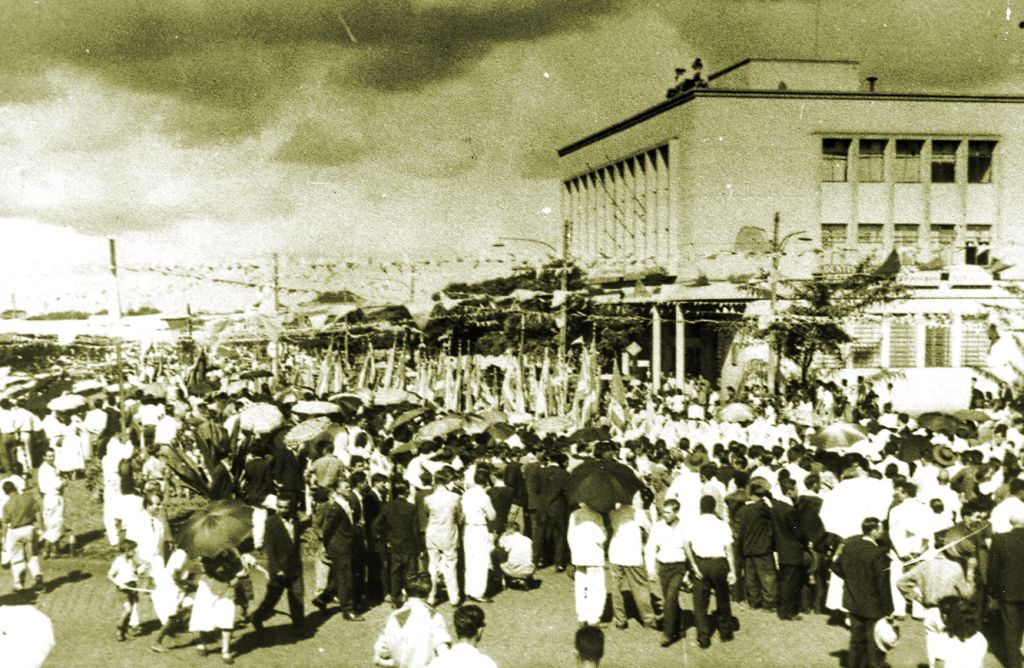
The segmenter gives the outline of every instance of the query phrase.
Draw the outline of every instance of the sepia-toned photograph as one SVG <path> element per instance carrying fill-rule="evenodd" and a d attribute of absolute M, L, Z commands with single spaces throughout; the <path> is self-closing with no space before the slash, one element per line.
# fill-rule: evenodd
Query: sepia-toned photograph
<path fill-rule="evenodd" d="M 0 0 L 0 664 L 5 668 L 182 666 L 500 668 L 1022 668 L 1024 600 L 1024 0 Z"/>

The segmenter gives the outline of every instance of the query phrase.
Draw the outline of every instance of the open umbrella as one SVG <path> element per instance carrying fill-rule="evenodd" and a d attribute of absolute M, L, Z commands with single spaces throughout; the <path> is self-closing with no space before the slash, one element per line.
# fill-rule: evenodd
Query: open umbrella
<path fill-rule="evenodd" d="M 416 434 L 413 440 L 418 441 L 426 441 L 441 437 L 460 429 L 464 427 L 464 421 L 463 416 L 454 414 L 448 414 L 422 427 Z"/>
<path fill-rule="evenodd" d="M 754 420 L 755 416 L 754 410 L 747 404 L 739 402 L 735 402 L 727 405 L 719 410 L 717 416 L 719 421 L 737 423 L 750 422 Z"/>
<path fill-rule="evenodd" d="M 30 605 L 2 605 L 0 609 L 0 656 L 3 656 L 5 665 L 32 668 L 41 667 L 55 643 L 52 622 L 44 613 Z"/>
<path fill-rule="evenodd" d="M 71 411 L 83 407 L 86 403 L 86 399 L 80 395 L 74 394 L 66 394 L 54 398 L 47 403 L 47 407 L 51 410 L 56 411 Z"/>
<path fill-rule="evenodd" d="M 259 434 L 270 433 L 282 425 L 284 420 L 283 414 L 276 406 L 266 403 L 254 403 L 243 409 L 239 415 L 239 421 L 241 429 Z"/>
<path fill-rule="evenodd" d="M 252 533 L 252 520 L 253 508 L 238 500 L 211 501 L 206 507 L 194 511 L 181 526 L 178 533 L 178 544 L 190 557 L 214 557 L 229 549 L 237 547 Z"/>
<path fill-rule="evenodd" d="M 533 426 L 535 432 L 540 436 L 548 434 L 564 433 L 568 431 L 571 425 L 569 418 L 562 416 L 553 416 L 536 420 Z"/>
<path fill-rule="evenodd" d="M 574 443 L 587 443 L 610 440 L 612 435 L 607 427 L 585 427 L 574 432 L 568 439 Z"/>
<path fill-rule="evenodd" d="M 505 423 L 509 420 L 507 414 L 500 410 L 495 409 L 491 409 L 480 412 L 478 415 L 485 423 L 489 425 L 497 423 Z"/>
<path fill-rule="evenodd" d="M 106 385 L 104 382 L 97 379 L 86 379 L 75 382 L 71 389 L 74 392 L 80 394 L 90 394 L 103 391 L 106 391 Z"/>
<path fill-rule="evenodd" d="M 327 401 L 308 400 L 295 403 L 292 408 L 292 413 L 311 416 L 320 415 L 328 415 L 341 412 L 341 408 L 337 404 Z"/>
<path fill-rule="evenodd" d="M 929 439 L 920 435 L 912 434 L 898 440 L 898 446 L 897 457 L 901 460 L 909 463 L 919 461 L 925 452 L 931 452 L 933 445 Z"/>
<path fill-rule="evenodd" d="M 315 441 L 328 434 L 331 428 L 334 424 L 328 417 L 318 416 L 301 422 L 290 429 L 285 436 L 285 443 L 291 445 L 300 445 Z"/>
<path fill-rule="evenodd" d="M 983 411 L 975 409 L 965 409 L 954 412 L 953 416 L 962 421 L 966 422 L 981 423 L 989 421 L 993 419 L 989 414 Z"/>
<path fill-rule="evenodd" d="M 921 426 L 934 432 L 939 432 L 946 431 L 950 433 L 955 433 L 960 429 L 967 425 L 952 415 L 935 412 L 928 412 L 920 415 L 917 419 L 917 423 Z"/>
<path fill-rule="evenodd" d="M 404 390 L 396 388 L 384 388 L 375 392 L 373 396 L 373 404 L 381 406 L 393 405 L 410 401 L 415 402 L 416 396 Z"/>
<path fill-rule="evenodd" d="M 839 422 L 831 425 L 819 431 L 812 436 L 811 441 L 813 445 L 820 449 L 828 449 L 847 448 L 868 438 L 868 431 L 859 425 Z"/>
<path fill-rule="evenodd" d="M 503 443 L 509 438 L 516 433 L 514 428 L 506 423 L 495 423 L 488 426 L 486 433 L 497 443 Z"/>
<path fill-rule="evenodd" d="M 239 374 L 239 378 L 245 380 L 253 380 L 272 377 L 273 373 L 268 370 L 262 369 L 253 369 Z"/>
<path fill-rule="evenodd" d="M 397 417 L 391 424 L 388 430 L 393 433 L 398 428 L 415 420 L 420 417 L 425 415 L 433 409 L 426 407 L 419 407 L 404 412 Z"/>
<path fill-rule="evenodd" d="M 617 503 L 627 504 L 631 502 L 635 493 L 640 489 L 641 484 L 633 471 L 621 463 L 606 459 L 586 461 L 576 467 L 570 474 L 566 484 L 570 504 L 585 503 L 598 512 L 606 513 L 613 509 Z"/>

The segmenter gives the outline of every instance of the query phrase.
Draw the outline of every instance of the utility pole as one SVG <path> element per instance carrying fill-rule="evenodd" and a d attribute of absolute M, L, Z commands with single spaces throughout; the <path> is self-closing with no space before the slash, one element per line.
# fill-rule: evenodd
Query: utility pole
<path fill-rule="evenodd" d="M 276 320 L 280 310 L 280 292 L 279 269 L 279 253 L 272 253 L 272 284 L 273 306 L 273 315 L 275 320 L 274 337 L 271 342 L 271 365 L 272 379 L 275 389 L 277 385 L 280 368 L 279 362 L 280 354 L 280 338 Z"/>
<path fill-rule="evenodd" d="M 811 241 L 805 235 L 806 231 L 791 232 L 780 238 L 780 212 L 775 212 L 773 222 L 773 231 L 770 248 L 771 258 L 771 269 L 769 279 L 770 301 L 768 328 L 770 328 L 776 323 L 781 260 L 787 243 L 795 238 L 805 241 Z M 767 378 L 768 390 L 771 396 L 776 396 L 781 361 L 780 352 L 781 341 L 771 337 L 768 342 L 769 348 Z"/>
<path fill-rule="evenodd" d="M 567 313 L 568 291 L 569 257 L 569 246 L 571 241 L 572 225 L 570 220 L 566 219 L 563 222 L 561 256 L 562 261 L 560 285 L 560 290 L 562 294 L 562 300 L 560 308 L 560 323 L 558 343 L 558 362 L 560 370 L 565 361 L 567 341 Z"/>
<path fill-rule="evenodd" d="M 125 382 L 122 353 L 121 332 L 119 331 L 115 341 L 115 348 L 118 383 L 119 439 L 122 443 L 126 442 Z M 111 272 L 114 284 L 115 300 L 115 315 L 117 324 L 121 326 L 122 307 L 118 276 L 116 239 L 109 237 L 109 258 Z"/>

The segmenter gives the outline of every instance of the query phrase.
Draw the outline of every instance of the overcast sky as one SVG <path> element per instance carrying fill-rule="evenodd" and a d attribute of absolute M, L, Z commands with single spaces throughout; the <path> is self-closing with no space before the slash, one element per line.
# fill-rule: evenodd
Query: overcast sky
<path fill-rule="evenodd" d="M 676 68 L 701 56 L 709 73 L 749 56 L 860 59 L 864 73 L 880 76 L 880 89 L 1023 93 L 1024 0 L 819 0 L 628 0 L 1 0 L 0 14 L 0 266 L 8 269 L 70 258 L 103 261 L 103 238 L 116 234 L 127 257 L 186 261 L 283 253 L 339 257 L 445 257 L 480 254 L 500 235 L 538 236 L 557 244 L 559 222 L 555 148 L 662 100 Z"/>

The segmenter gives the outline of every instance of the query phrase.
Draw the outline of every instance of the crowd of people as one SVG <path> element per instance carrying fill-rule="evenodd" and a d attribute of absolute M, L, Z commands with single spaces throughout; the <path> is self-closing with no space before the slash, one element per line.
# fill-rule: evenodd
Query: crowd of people
<path fill-rule="evenodd" d="M 368 404 L 330 417 L 329 427 L 299 442 L 287 435 L 305 417 L 291 410 L 298 401 L 319 399 L 307 388 L 283 398 L 255 385 L 231 396 L 219 389 L 194 397 L 174 382 L 160 396 L 134 391 L 121 411 L 115 394 L 96 393 L 81 409 L 54 412 L 33 424 L 10 401 L 0 405 L 4 553 L 16 590 L 43 583 L 39 557 L 53 555 L 69 535 L 62 523 L 64 486 L 94 465 L 99 471 L 106 539 L 119 552 L 107 575 L 124 599 L 115 627 L 118 640 L 138 633 L 140 594 L 148 594 L 161 627 L 152 648 L 167 652 L 165 640 L 185 628 L 200 635 L 198 648 L 233 662 L 232 632 L 247 623 L 260 632 L 285 596 L 296 638 L 307 637 L 305 606 L 336 607 L 345 621 L 356 623 L 377 604 L 394 608 L 373 650 L 375 663 L 386 666 L 494 665 L 480 651 L 486 605 L 496 596 L 525 596 L 541 585 L 538 570 L 572 571 L 580 663 L 601 661 L 607 625 L 627 629 L 631 610 L 667 652 L 685 633 L 682 608 L 692 607 L 698 647 L 731 641 L 739 631 L 733 606 L 774 614 L 782 624 L 816 613 L 851 628 L 850 666 L 880 666 L 901 618 L 923 619 L 929 665 L 980 666 L 989 644 L 980 627 L 993 605 L 1001 614 L 1001 644 L 991 648 L 1018 667 L 1024 623 L 1024 488 L 1019 457 L 1024 440 L 1012 393 L 974 393 L 971 404 L 988 418 L 934 431 L 893 410 L 893 385 L 861 382 L 792 387 L 777 401 L 758 387 L 718 392 L 699 380 L 654 395 L 638 384 L 630 390 L 628 425 L 583 436 L 516 423 L 504 430 L 454 428 L 431 438 L 416 438 L 419 428 L 437 417 L 433 410 Z M 167 516 L 166 499 L 199 501 L 200 493 L 210 500 L 239 499 L 254 507 L 252 538 L 212 556 L 191 554 L 177 541 L 176 518 Z M 571 472 L 588 462 L 611 462 L 635 475 L 637 493 L 605 509 L 575 500 Z M 832 494 L 862 480 L 883 492 L 880 510 L 837 523 Z M 276 403 L 282 424 L 249 435 L 240 448 L 236 432 L 248 405 Z M 836 420 L 861 425 L 865 438 L 841 448 L 815 437 Z M 202 470 L 207 484 L 198 491 L 178 474 L 185 460 Z M 261 571 L 266 577 L 265 597 L 256 602 L 251 577 Z M 740 398 L 751 414 L 728 417 L 722 410 Z M 306 597 L 304 570 L 311 561 L 316 590 Z M 451 603 L 454 640 L 439 609 Z M 416 413 L 399 429 L 399 414 Z"/>

